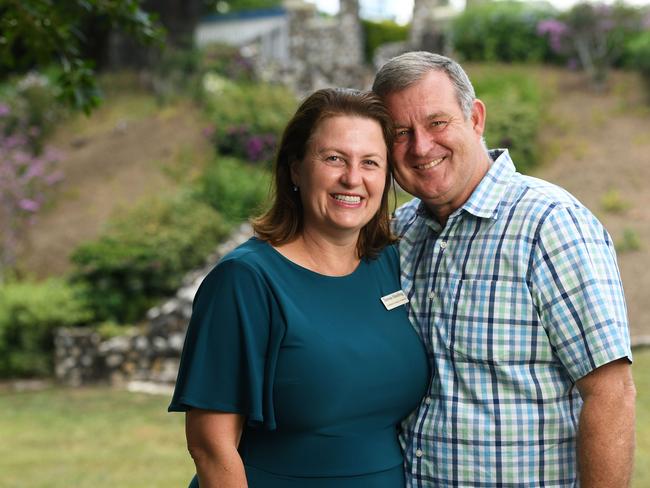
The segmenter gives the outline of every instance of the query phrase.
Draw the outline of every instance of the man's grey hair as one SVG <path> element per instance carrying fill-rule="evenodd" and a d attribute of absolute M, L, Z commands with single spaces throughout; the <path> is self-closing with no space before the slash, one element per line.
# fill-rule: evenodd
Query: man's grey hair
<path fill-rule="evenodd" d="M 457 62 L 445 56 L 425 51 L 416 51 L 403 54 L 393 58 L 381 67 L 376 75 L 373 85 L 372 90 L 382 98 L 394 92 L 401 91 L 418 82 L 431 71 L 440 71 L 446 73 L 454 87 L 459 105 L 466 119 L 472 115 L 473 102 L 476 98 L 473 86 L 468 76 Z"/>

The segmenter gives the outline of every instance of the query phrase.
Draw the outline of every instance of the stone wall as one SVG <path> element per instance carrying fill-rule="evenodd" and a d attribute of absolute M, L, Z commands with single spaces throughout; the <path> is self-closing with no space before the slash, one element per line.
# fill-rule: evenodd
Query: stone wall
<path fill-rule="evenodd" d="M 367 88 L 372 74 L 364 62 L 364 47 L 358 0 L 341 0 L 339 14 L 333 18 L 319 17 L 315 5 L 299 0 L 289 0 L 285 2 L 288 18 L 289 51 L 285 61 L 258 56 L 255 60 L 258 75 L 263 80 L 282 83 L 294 89 L 298 94 L 302 95 L 323 87 L 337 86 L 362 89 Z M 262 53 L 261 45 L 254 49 Z"/>
<path fill-rule="evenodd" d="M 106 383 L 116 386 L 125 387 L 140 385 L 150 389 L 156 385 L 169 386 L 175 382 L 186 329 L 191 313 L 193 298 L 202 280 L 222 256 L 249 238 L 253 234 L 249 224 L 244 224 L 208 258 L 204 267 L 188 273 L 176 295 L 148 312 L 145 324 L 124 335 L 104 339 L 95 331 L 88 328 L 62 328 L 57 331 L 55 337 L 55 375 L 59 382 L 72 386 L 95 383 Z"/>

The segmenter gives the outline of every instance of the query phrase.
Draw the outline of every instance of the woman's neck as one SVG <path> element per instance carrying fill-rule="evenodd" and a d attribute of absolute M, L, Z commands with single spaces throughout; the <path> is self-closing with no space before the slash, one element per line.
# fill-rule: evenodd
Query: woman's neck
<path fill-rule="evenodd" d="M 292 242 L 275 247 L 279 252 L 295 263 L 312 271 L 329 276 L 344 276 L 353 272 L 357 267 L 360 261 L 357 250 L 357 237 L 353 239 L 331 239 L 325 236 L 304 231 Z"/>

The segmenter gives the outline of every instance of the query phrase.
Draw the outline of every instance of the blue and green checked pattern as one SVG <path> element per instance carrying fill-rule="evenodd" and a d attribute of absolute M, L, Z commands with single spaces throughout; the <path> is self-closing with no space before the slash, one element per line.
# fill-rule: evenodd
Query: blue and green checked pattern
<path fill-rule="evenodd" d="M 492 151 L 493 165 L 465 205 L 451 215 L 444 229 L 431 217 L 417 199 L 398 209 L 394 229 L 402 238 L 399 244 L 403 289 L 409 298 L 409 316 L 427 346 L 433 374 L 429 391 L 416 412 L 404 422 L 407 487 L 577 487 L 575 442 L 581 399 L 574 382 L 592 370 L 617 358 L 631 357 L 625 302 L 611 239 L 597 219 L 571 195 L 552 184 L 517 173 L 507 151 Z"/>

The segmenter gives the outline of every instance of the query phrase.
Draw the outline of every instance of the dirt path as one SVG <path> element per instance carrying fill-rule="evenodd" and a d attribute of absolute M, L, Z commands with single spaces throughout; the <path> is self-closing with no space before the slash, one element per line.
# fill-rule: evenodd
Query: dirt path
<path fill-rule="evenodd" d="M 557 96 L 548 108 L 549 116 L 542 134 L 544 164 L 535 175 L 563 186 L 592 210 L 605 225 L 616 242 L 621 242 L 626 231 L 638 237 L 640 249 L 618 253 L 619 264 L 624 285 L 633 338 L 650 334 L 650 221 L 650 192 L 647 187 L 650 182 L 650 107 L 644 105 L 641 88 L 637 78 L 633 74 L 615 73 L 611 80 L 610 89 L 607 93 L 595 93 L 586 88 L 581 74 L 551 71 L 544 74 L 549 84 L 557 90 Z M 625 210 L 618 212 L 607 211 L 603 201 L 617 193 Z"/>
<path fill-rule="evenodd" d="M 63 273 L 69 269 L 68 255 L 79 243 L 97 236 L 110 215 L 121 208 L 132 206 L 141 198 L 173 190 L 177 184 L 176 178 L 182 173 L 185 178 L 210 150 L 202 133 L 203 124 L 198 109 L 186 104 L 159 109 L 154 105 L 142 112 L 142 106 L 129 112 L 128 101 L 112 103 L 110 99 L 89 119 L 81 119 L 72 124 L 68 124 L 54 136 L 52 144 L 63 150 L 62 169 L 66 177 L 57 191 L 52 209 L 41 214 L 28 235 L 28 246 L 24 248 L 21 263 L 27 273 L 38 278 Z"/>

